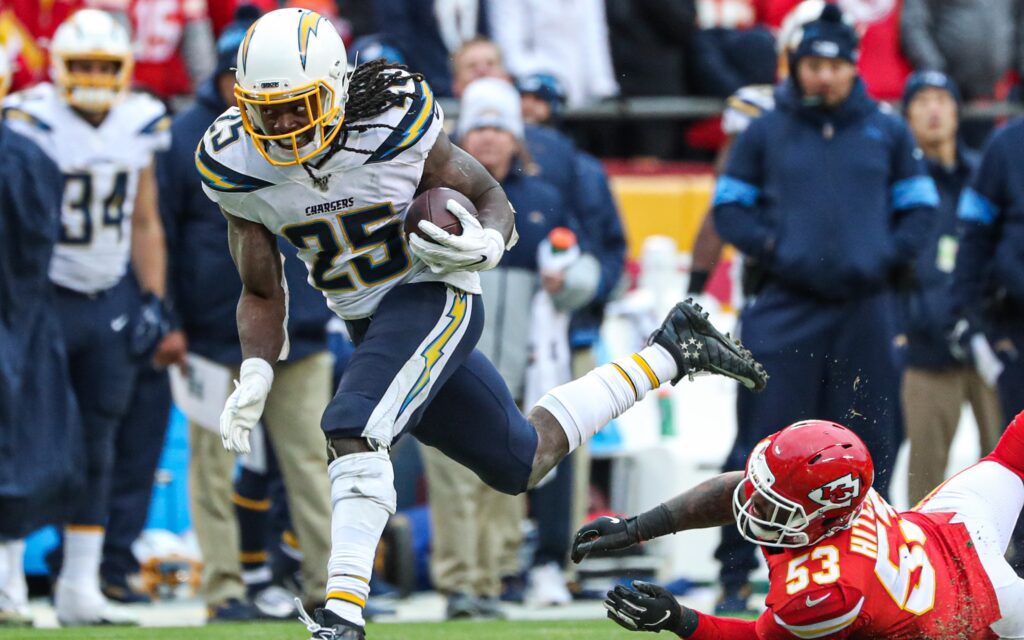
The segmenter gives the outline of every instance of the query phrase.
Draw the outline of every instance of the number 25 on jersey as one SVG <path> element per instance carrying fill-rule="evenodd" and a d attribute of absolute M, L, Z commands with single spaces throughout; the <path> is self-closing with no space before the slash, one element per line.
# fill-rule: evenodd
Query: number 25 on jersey
<path fill-rule="evenodd" d="M 356 281 L 363 287 L 372 287 L 387 281 L 404 273 L 412 263 L 401 231 L 401 222 L 396 216 L 391 204 L 387 203 L 339 213 L 332 219 L 319 219 L 285 227 L 280 232 L 299 250 L 316 249 L 316 256 L 310 271 L 313 284 L 322 291 L 342 292 L 357 290 Z M 345 269 L 339 270 L 338 258 L 348 252 L 359 254 L 345 262 Z"/>

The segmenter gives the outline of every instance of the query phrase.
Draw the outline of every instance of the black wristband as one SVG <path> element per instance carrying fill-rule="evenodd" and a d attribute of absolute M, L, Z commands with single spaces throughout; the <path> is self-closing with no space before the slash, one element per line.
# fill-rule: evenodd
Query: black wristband
<path fill-rule="evenodd" d="M 675 532 L 674 522 L 670 511 L 666 505 L 663 503 L 650 510 L 636 516 L 637 529 L 640 541 L 645 541 Z"/>
<path fill-rule="evenodd" d="M 711 275 L 709 271 L 695 269 L 690 272 L 690 277 L 688 285 L 687 294 L 694 295 L 702 294 Z"/>
<path fill-rule="evenodd" d="M 681 606 L 681 613 L 679 622 L 674 632 L 679 636 L 685 638 L 690 637 L 697 630 L 699 619 L 697 612 L 684 606 Z"/>

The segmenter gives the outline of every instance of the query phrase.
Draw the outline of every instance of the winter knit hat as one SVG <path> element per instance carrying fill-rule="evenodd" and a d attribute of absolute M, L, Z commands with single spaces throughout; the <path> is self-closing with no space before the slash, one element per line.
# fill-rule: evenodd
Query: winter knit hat
<path fill-rule="evenodd" d="M 524 137 L 524 126 L 522 118 L 520 96 L 512 84 L 505 80 L 497 78 L 480 78 L 468 85 L 461 99 L 459 116 L 456 129 L 458 138 L 463 138 L 468 131 L 483 127 L 492 127 L 511 132 L 518 140 Z"/>
<path fill-rule="evenodd" d="M 859 37 L 853 26 L 845 21 L 841 10 L 836 4 L 826 4 L 819 18 L 805 25 L 799 42 L 790 55 L 790 69 L 795 70 L 798 60 L 807 56 L 842 59 L 856 65 L 859 52 Z"/>

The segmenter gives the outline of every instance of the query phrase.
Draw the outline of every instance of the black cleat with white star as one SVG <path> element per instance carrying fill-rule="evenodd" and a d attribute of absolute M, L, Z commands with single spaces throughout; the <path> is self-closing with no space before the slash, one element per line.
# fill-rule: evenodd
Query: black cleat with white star
<path fill-rule="evenodd" d="M 700 306 L 688 299 L 674 306 L 661 326 L 650 336 L 648 344 L 659 344 L 671 354 L 678 367 L 678 374 L 671 384 L 676 384 L 685 376 L 691 379 L 695 373 L 704 372 L 722 375 L 735 379 L 749 389 L 760 391 L 765 388 L 768 376 L 763 367 L 742 344 L 727 333 L 723 334 L 714 327 Z"/>

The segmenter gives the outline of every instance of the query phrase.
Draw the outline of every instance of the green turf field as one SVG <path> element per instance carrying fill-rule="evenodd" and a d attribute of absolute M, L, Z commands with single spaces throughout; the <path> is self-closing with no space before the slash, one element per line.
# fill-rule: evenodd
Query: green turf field
<path fill-rule="evenodd" d="M 634 636 L 606 620 L 585 621 L 533 622 L 471 622 L 416 624 L 371 624 L 368 628 L 368 640 L 620 640 Z M 5 640 L 261 640 L 308 640 L 309 636 L 299 623 L 289 624 L 212 625 L 204 627 L 170 628 L 108 628 L 0 630 L 0 639 Z"/>

